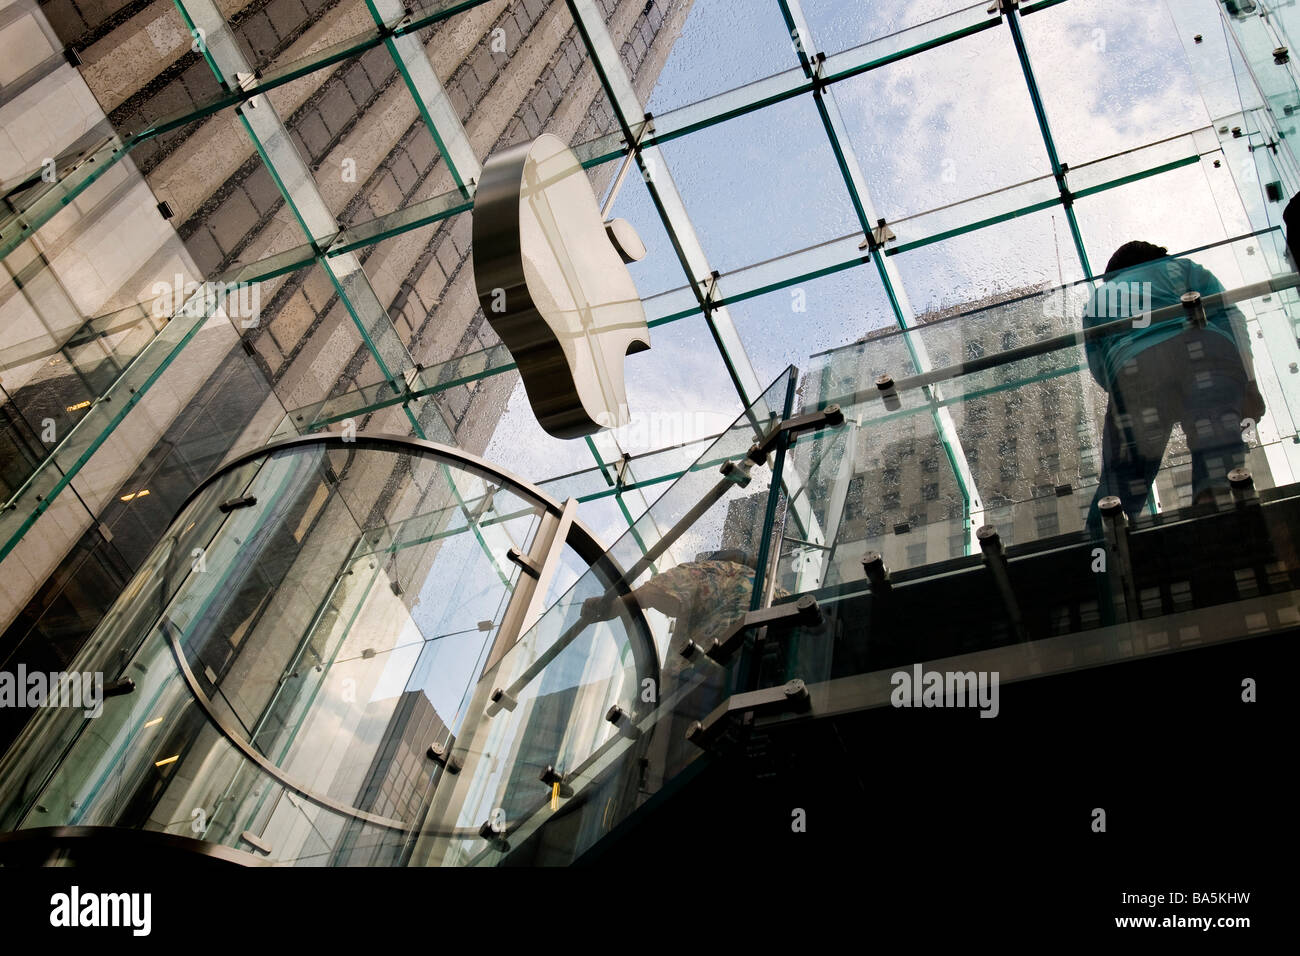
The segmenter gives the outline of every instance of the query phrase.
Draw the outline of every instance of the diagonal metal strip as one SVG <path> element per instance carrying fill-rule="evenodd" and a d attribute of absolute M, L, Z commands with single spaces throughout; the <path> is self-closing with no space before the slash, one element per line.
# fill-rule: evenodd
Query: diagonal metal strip
<path fill-rule="evenodd" d="M 470 145 L 466 132 L 433 68 L 418 36 L 408 33 L 385 38 L 385 46 L 398 68 L 463 197 L 469 200 L 481 173 L 481 167 Z M 399 0 L 366 0 L 366 5 L 379 28 L 403 15 L 405 9 Z"/>
<path fill-rule="evenodd" d="M 850 141 L 832 89 L 818 87 L 814 97 L 862 229 L 867 239 L 896 322 L 904 332 L 903 339 L 909 354 L 918 371 L 927 371 L 934 366 L 921 339 L 906 333 L 917 325 L 916 314 L 907 296 L 901 274 L 874 237 L 876 211 Z M 949 408 L 939 405 L 943 397 L 933 388 L 928 395 L 935 425 L 966 504 L 968 524 L 968 554 L 978 548 L 973 532 L 984 522 L 982 501 Z M 817 57 L 813 34 L 798 0 L 777 0 L 792 37 L 799 39 L 796 49 L 802 67 L 810 78 L 817 79 Z M 820 583 L 823 570 L 815 563 L 808 568 L 809 575 Z M 847 493 L 847 482 L 835 482 L 839 494 Z"/>
<path fill-rule="evenodd" d="M 655 146 L 643 146 L 639 143 L 642 126 L 648 119 L 594 0 L 567 0 L 568 6 L 625 136 L 629 149 L 633 150 L 665 229 L 704 312 L 704 317 L 743 406 L 748 410 L 763 399 L 763 390 L 727 308 L 712 301 L 722 294 L 660 150 Z M 787 473 L 781 477 L 788 496 L 790 517 L 797 522 L 804 539 L 824 544 L 822 532 L 798 475 Z M 761 419 L 774 410 L 755 408 L 754 413 Z"/>

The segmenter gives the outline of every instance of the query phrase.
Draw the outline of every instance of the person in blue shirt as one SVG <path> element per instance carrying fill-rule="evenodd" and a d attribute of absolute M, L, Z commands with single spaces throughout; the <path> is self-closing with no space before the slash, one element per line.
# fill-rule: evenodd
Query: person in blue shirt
<path fill-rule="evenodd" d="M 1150 312 L 1180 303 L 1183 293 L 1194 291 L 1206 297 L 1225 291 L 1213 273 L 1188 259 L 1168 257 L 1166 248 L 1137 240 L 1120 246 L 1108 263 L 1103 283 L 1094 290 L 1083 317 L 1084 329 L 1127 318 L 1133 327 L 1087 339 L 1085 348 L 1090 372 L 1109 397 L 1102 438 L 1102 473 L 1087 521 L 1092 531 L 1100 531 L 1099 501 L 1106 496 L 1118 496 L 1130 521 L 1141 512 L 1160 467 L 1174 423 L 1181 422 L 1191 456 L 1193 505 L 1214 501 L 1215 490 L 1228 488 L 1227 472 L 1244 465 L 1247 449 L 1243 439 L 1243 422 L 1257 422 L 1264 414 L 1264 403 L 1256 384 L 1244 318 L 1236 306 L 1207 308 L 1204 329 L 1180 319 L 1151 323 Z"/>

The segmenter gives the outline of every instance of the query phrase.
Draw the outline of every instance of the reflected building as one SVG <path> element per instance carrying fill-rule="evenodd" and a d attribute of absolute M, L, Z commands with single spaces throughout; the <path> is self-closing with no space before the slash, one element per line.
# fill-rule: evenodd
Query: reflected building
<path fill-rule="evenodd" d="M 380 742 L 368 763 L 358 761 L 345 768 L 335 782 L 335 795 L 351 799 L 352 806 L 393 818 L 407 820 L 417 819 L 429 796 L 434 774 L 427 756 L 430 743 L 445 740 L 448 732 L 446 725 L 423 690 L 408 690 L 397 698 L 373 702 L 367 707 L 357 734 L 363 738 L 378 737 Z M 372 834 L 356 823 L 349 825 L 353 832 L 344 837 L 330 864 L 350 866 L 391 865 L 400 861 L 402 842 Z"/>
<path fill-rule="evenodd" d="M 970 515 L 978 512 L 1008 545 L 1082 531 L 1101 471 L 1100 433 L 1109 397 L 1087 374 L 1077 374 L 1084 351 L 1079 347 L 935 385 L 929 403 L 916 403 L 894 415 L 875 441 L 855 443 L 851 472 L 840 455 L 831 455 L 839 471 L 828 473 L 814 444 L 798 452 L 814 471 L 809 493 L 816 499 L 838 502 L 836 572 L 842 581 L 861 575 L 860 559 L 865 552 L 881 553 L 887 567 L 900 570 L 965 556 L 978 550 Z M 811 380 L 820 387 L 803 398 L 808 406 L 834 400 L 884 373 L 900 379 L 917 370 L 907 340 L 927 351 L 930 369 L 950 368 L 1080 330 L 1080 313 L 1061 309 L 1065 290 L 1037 285 L 922 314 L 910 334 L 882 328 L 855 345 L 813 357 Z M 1193 498 L 1190 454 L 1180 425 L 1173 434 L 1155 484 L 1155 503 L 1164 512 L 1188 506 Z M 1247 463 L 1260 488 L 1273 485 L 1268 458 L 1256 440 Z M 954 426 L 948 437 L 942 434 L 934 409 L 947 408 Z"/>

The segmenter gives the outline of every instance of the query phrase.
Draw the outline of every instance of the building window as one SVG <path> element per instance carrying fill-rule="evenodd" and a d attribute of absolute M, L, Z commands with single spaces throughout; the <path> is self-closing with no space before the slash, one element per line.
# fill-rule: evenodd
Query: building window
<path fill-rule="evenodd" d="M 933 501 L 938 499 L 939 495 L 939 487 L 937 482 L 932 482 L 924 484 L 922 490 L 923 500 L 928 501 Z"/>
<path fill-rule="evenodd" d="M 921 541 L 914 544 L 908 545 L 906 551 L 907 562 L 909 567 L 919 566 L 925 563 L 926 559 L 926 542 Z"/>

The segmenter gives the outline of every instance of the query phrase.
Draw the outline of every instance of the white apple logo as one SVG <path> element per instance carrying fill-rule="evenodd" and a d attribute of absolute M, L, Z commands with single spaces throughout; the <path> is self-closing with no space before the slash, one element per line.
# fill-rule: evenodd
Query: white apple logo
<path fill-rule="evenodd" d="M 474 200 L 472 248 L 476 286 L 485 315 L 515 359 L 537 420 L 550 435 L 570 439 L 628 423 L 624 373 L 624 356 L 651 347 L 644 309 L 625 263 L 643 258 L 645 249 L 632 226 L 623 219 L 603 222 L 591 184 L 576 155 L 559 138 L 546 133 L 531 142 L 508 148 L 487 159 Z"/>

